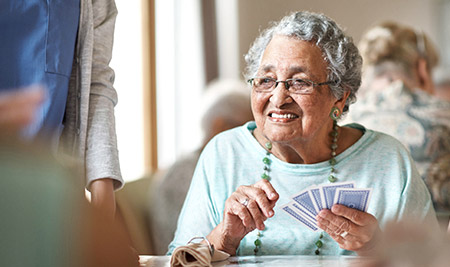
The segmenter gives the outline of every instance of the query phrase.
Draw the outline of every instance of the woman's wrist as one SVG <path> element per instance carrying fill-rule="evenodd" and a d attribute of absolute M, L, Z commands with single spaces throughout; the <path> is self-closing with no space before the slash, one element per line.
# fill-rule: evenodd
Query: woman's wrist
<path fill-rule="evenodd" d="M 223 224 L 221 223 L 215 227 L 207 237 L 208 241 L 214 246 L 214 249 L 219 250 L 226 252 L 232 256 L 236 254 L 236 251 L 240 243 L 241 239 L 237 238 L 234 238 L 228 235 L 223 229 Z"/>
<path fill-rule="evenodd" d="M 90 186 L 91 194 L 91 203 L 101 212 L 111 219 L 114 219 L 115 213 L 115 205 L 116 207 L 113 180 L 108 178 L 103 179 L 99 179 L 92 182 Z"/>

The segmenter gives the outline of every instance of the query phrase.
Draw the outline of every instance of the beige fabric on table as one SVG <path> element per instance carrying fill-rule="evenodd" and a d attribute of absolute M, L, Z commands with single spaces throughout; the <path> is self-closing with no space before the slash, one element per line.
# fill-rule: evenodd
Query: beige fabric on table
<path fill-rule="evenodd" d="M 212 259 L 209 246 L 204 244 L 196 243 L 191 243 L 184 246 L 177 247 L 174 251 L 171 258 L 170 265 L 175 267 L 182 266 L 206 266 L 210 267 L 212 262 L 221 261 L 225 260 L 231 256 L 227 253 L 219 250 L 215 250 Z"/>

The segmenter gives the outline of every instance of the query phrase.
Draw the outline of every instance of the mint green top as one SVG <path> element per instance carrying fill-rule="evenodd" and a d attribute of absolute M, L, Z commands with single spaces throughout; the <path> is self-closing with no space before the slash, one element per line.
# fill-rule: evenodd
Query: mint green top
<path fill-rule="evenodd" d="M 335 166 L 338 182 L 354 181 L 359 188 L 373 188 L 371 200 L 367 211 L 377 218 L 381 228 L 389 221 L 412 217 L 419 221 L 426 220 L 438 227 L 429 192 L 415 167 L 407 150 L 394 138 L 385 134 L 366 129 L 358 124 L 346 125 L 364 131 L 363 136 L 354 144 L 336 157 L 337 162 Z M 265 164 L 261 161 L 267 153 L 251 133 L 256 127 L 255 122 L 249 122 L 244 125 L 222 133 L 213 138 L 204 149 L 197 165 L 190 188 L 178 221 L 178 227 L 173 241 L 169 246 L 169 255 L 176 247 L 186 244 L 192 237 L 208 235 L 214 227 L 222 221 L 225 201 L 240 185 L 249 185 L 259 181 Z M 312 164 L 293 164 L 284 162 L 271 155 L 271 182 L 280 197 L 274 209 L 276 215 L 265 222 L 266 228 L 263 232 L 260 255 L 313 255 L 316 248 L 315 244 L 321 232 L 313 232 L 282 211 L 280 207 L 290 201 L 290 196 L 314 184 L 327 184 L 330 167 L 328 161 Z M 340 249 L 338 244 L 325 233 L 321 255 L 355 254 L 353 252 Z M 254 243 L 258 231 L 256 230 L 244 237 L 237 251 L 237 255 L 253 255 Z"/>

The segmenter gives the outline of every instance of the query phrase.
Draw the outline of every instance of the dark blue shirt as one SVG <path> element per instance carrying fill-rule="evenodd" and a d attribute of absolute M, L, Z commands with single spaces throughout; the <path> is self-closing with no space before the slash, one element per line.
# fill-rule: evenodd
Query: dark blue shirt
<path fill-rule="evenodd" d="M 39 111 L 34 122 L 26 130 L 24 134 L 30 138 L 40 137 L 50 141 L 54 144 L 59 139 L 66 104 L 69 80 L 71 72 L 75 48 L 80 12 L 80 0 L 0 0 L 0 93 L 9 90 L 16 90 L 34 84 L 42 84 L 46 89 L 46 100 Z"/>

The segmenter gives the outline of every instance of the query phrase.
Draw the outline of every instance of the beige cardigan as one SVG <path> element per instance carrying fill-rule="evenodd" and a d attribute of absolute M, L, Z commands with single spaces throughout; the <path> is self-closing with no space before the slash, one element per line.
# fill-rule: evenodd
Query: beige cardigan
<path fill-rule="evenodd" d="M 124 186 L 120 171 L 115 126 L 114 107 L 117 103 L 117 94 L 113 86 L 114 78 L 114 71 L 108 66 L 112 56 L 113 36 L 117 11 L 114 0 L 81 0 L 81 10 L 75 55 L 70 81 L 65 114 L 63 123 L 64 127 L 61 137 L 60 146 L 60 151 L 78 159 L 83 167 L 87 189 L 92 181 L 103 178 L 112 178 L 114 182 L 114 188 L 118 189 Z"/>

